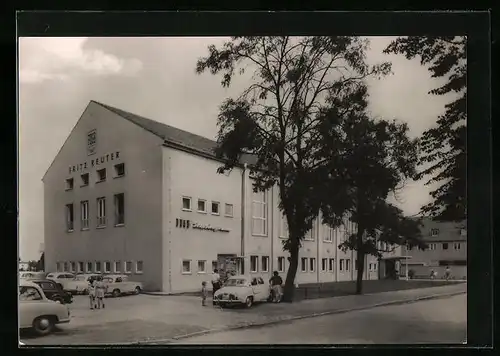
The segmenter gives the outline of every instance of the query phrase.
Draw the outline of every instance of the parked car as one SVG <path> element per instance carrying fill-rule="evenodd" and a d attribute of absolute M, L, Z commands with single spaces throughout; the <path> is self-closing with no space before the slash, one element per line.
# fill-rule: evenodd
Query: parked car
<path fill-rule="evenodd" d="M 34 283 L 41 287 L 46 297 L 49 299 L 62 304 L 71 304 L 73 301 L 73 297 L 71 293 L 65 291 L 55 282 L 51 280 L 41 279 L 39 280 L 31 280 L 30 282 Z"/>
<path fill-rule="evenodd" d="M 20 271 L 19 274 L 19 278 L 25 280 L 44 279 L 46 274 L 45 272 L 41 271 Z"/>
<path fill-rule="evenodd" d="M 64 290 L 69 292 L 73 294 L 88 294 L 88 287 L 89 283 L 97 278 L 101 274 L 77 274 L 73 280 L 66 281 L 64 284 Z"/>
<path fill-rule="evenodd" d="M 75 275 L 71 273 L 67 272 L 52 272 L 48 274 L 47 273 L 46 279 L 52 280 L 60 285 L 63 290 L 66 290 L 65 285 L 66 287 L 66 283 L 75 278 Z"/>
<path fill-rule="evenodd" d="M 107 295 L 111 295 L 114 297 L 118 297 L 125 294 L 139 294 L 142 290 L 142 283 L 134 281 L 129 281 L 127 275 L 107 275 L 103 277 L 103 281 L 107 288 Z"/>
<path fill-rule="evenodd" d="M 232 276 L 226 282 L 224 286 L 215 293 L 213 302 L 222 307 L 232 305 L 243 305 L 249 308 L 256 302 L 262 302 L 270 300 L 270 291 L 269 284 L 260 277 L 238 276 Z"/>
<path fill-rule="evenodd" d="M 19 287 L 19 329 L 32 329 L 39 335 L 46 335 L 50 333 L 56 324 L 67 323 L 70 321 L 70 312 L 67 305 L 58 303 L 48 299 L 39 285 L 30 281 L 21 281 Z"/>

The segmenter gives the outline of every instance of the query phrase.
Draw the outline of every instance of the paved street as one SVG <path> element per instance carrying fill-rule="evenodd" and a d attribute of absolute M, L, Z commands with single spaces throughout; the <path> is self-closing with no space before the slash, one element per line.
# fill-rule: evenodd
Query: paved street
<path fill-rule="evenodd" d="M 296 343 L 319 344 L 361 344 L 428 343 L 461 343 L 466 337 L 466 294 L 448 298 L 425 301 L 402 305 L 382 307 L 361 311 L 355 311 L 343 314 L 325 316 L 298 320 L 284 324 L 278 324 L 270 326 L 210 334 L 181 340 L 177 343 L 184 344 L 292 344 Z"/>

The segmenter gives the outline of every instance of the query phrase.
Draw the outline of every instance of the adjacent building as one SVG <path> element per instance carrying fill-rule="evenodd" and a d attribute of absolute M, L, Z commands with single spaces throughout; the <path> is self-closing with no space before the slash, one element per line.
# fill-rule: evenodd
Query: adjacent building
<path fill-rule="evenodd" d="M 222 164 L 214 155 L 215 141 L 96 102 L 92 100 L 85 110 L 44 176 L 45 265 L 46 271 L 96 272 L 129 274 L 130 278 L 143 282 L 145 289 L 172 293 L 199 290 L 202 281 L 210 279 L 210 274 L 215 267 L 269 278 L 274 269 L 284 276 L 288 268 L 287 253 L 283 252 L 282 241 L 288 237 L 286 223 L 278 208 L 279 195 L 276 187 L 265 192 L 254 193 L 248 168 L 252 157 L 244 157 L 240 166 L 225 174 L 217 174 L 217 168 Z M 311 283 L 354 280 L 356 255 L 353 251 L 344 252 L 336 248 L 356 227 L 348 221 L 342 227 L 334 229 L 321 224 L 319 216 L 300 251 L 296 283 Z M 380 274 L 378 260 L 372 256 L 366 256 L 364 279 L 385 278 L 385 272 Z M 397 260 L 399 251 L 387 255 L 388 260 Z"/>
<path fill-rule="evenodd" d="M 459 223 L 434 221 L 428 218 L 423 218 L 421 230 L 423 239 L 428 245 L 428 249 L 422 249 L 415 247 L 411 248 L 406 246 L 403 247 L 403 254 L 409 256 L 408 264 L 404 263 L 402 271 L 404 274 L 406 267 L 414 272 L 416 277 L 429 277 L 432 270 L 438 273 L 438 278 L 443 276 L 447 265 L 451 270 L 452 276 L 458 279 L 467 278 L 467 227 L 465 221 Z"/>

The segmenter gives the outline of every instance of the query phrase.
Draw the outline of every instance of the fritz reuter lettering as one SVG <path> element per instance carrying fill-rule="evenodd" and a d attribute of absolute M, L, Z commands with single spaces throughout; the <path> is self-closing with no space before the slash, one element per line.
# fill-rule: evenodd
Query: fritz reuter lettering
<path fill-rule="evenodd" d="M 74 165 L 69 166 L 69 174 L 76 172 L 80 172 L 88 169 L 88 167 L 94 167 L 105 164 L 106 163 L 112 161 L 118 160 L 120 158 L 120 154 L 119 150 L 114 152 L 105 154 L 105 155 Z"/>

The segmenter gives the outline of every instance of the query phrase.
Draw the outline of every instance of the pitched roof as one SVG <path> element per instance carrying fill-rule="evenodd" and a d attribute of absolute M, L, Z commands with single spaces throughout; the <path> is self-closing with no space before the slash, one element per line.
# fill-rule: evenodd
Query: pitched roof
<path fill-rule="evenodd" d="M 113 112 L 123 118 L 133 123 L 163 139 L 166 142 L 189 150 L 216 159 L 215 149 L 218 145 L 216 141 L 177 128 L 169 125 L 158 122 L 120 109 L 93 100 L 91 101 Z M 241 158 L 241 163 L 251 164 L 256 161 L 249 155 L 244 154 Z"/>

